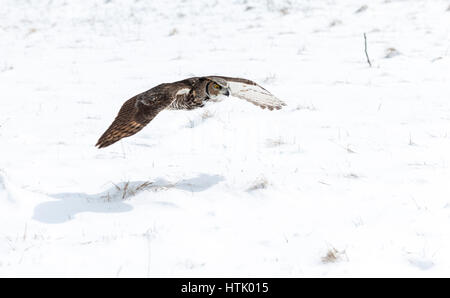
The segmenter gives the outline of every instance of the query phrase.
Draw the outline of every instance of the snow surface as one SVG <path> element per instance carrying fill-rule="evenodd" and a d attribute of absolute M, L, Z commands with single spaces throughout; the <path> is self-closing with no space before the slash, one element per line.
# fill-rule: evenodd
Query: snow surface
<path fill-rule="evenodd" d="M 196 276 L 241 277 L 368 276 L 450 276 L 450 2 L 442 0 L 340 1 L 237 1 L 76 1 L 0 0 L 0 276 L 192 277 Z M 201 75 L 237 76 L 255 80 L 289 105 L 278 111 L 266 111 L 235 97 L 192 111 L 163 111 L 142 132 L 100 151 L 93 145 L 115 117 L 123 101 L 158 84 Z M 363 33 L 367 33 L 368 51 L 373 67 L 366 62 Z"/>

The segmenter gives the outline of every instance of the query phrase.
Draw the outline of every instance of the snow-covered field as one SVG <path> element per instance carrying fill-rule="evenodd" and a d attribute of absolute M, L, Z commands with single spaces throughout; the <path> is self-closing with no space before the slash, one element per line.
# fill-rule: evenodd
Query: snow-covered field
<path fill-rule="evenodd" d="M 450 1 L 373 1 L 365 0 L 237 1 L 76 1 L 0 0 L 0 276 L 205 277 L 406 276 L 450 276 Z M 283 110 L 270 112 L 233 97 L 194 111 L 163 111 L 141 132 L 100 151 L 93 145 L 112 121 L 125 100 L 160 83 L 180 80 L 187 77 L 214 74 L 254 79 L 288 104 Z M 367 34 L 368 52 L 373 67 L 366 62 L 363 33 Z"/>

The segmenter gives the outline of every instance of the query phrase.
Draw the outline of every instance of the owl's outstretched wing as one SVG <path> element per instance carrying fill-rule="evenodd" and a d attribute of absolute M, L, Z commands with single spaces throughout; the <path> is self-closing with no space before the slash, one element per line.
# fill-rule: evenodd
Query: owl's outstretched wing
<path fill-rule="evenodd" d="M 210 76 L 211 79 L 218 78 L 226 81 L 227 82 L 232 96 L 240 98 L 250 102 L 264 109 L 267 108 L 271 110 L 276 109 L 280 109 L 287 104 L 277 98 L 264 88 L 252 81 L 247 79 L 240 78 L 236 78 L 220 76 Z"/>
<path fill-rule="evenodd" d="M 179 96 L 184 96 L 186 87 L 174 84 L 161 84 L 126 101 L 122 106 L 118 114 L 113 122 L 110 126 L 99 139 L 96 145 L 100 148 L 106 147 L 118 141 L 123 138 L 136 134 L 152 120 L 154 119 L 157 114 L 171 104 Z"/>

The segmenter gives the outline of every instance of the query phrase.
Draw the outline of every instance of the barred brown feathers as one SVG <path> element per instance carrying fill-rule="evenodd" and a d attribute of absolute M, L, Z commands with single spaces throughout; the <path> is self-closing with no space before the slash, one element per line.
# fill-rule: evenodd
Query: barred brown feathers
<path fill-rule="evenodd" d="M 131 136 L 141 130 L 149 121 L 143 121 L 139 122 L 135 119 L 138 112 L 138 108 L 136 104 L 136 99 L 135 97 L 128 100 L 124 103 L 115 119 L 108 129 L 104 133 L 100 138 L 97 143 L 98 148 L 102 148 L 110 145 L 125 137 Z"/>

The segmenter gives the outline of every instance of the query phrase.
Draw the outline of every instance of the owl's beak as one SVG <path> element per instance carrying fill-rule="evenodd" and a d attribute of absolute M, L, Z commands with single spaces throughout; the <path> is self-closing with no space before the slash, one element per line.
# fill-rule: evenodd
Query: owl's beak
<path fill-rule="evenodd" d="M 229 96 L 230 94 L 229 89 L 226 89 L 226 90 L 224 94 L 225 96 Z"/>

